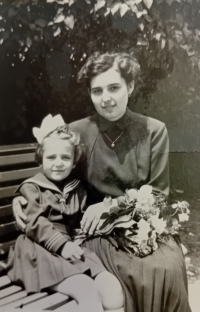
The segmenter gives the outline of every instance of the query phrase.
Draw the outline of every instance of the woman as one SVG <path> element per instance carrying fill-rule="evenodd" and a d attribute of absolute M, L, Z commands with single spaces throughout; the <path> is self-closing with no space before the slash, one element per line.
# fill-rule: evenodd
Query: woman
<path fill-rule="evenodd" d="M 71 124 L 72 129 L 80 132 L 86 148 L 86 158 L 79 167 L 77 174 L 87 183 L 90 206 L 85 213 L 81 223 L 84 231 L 93 234 L 99 223 L 100 215 L 107 209 L 102 202 L 103 198 L 108 195 L 114 198 L 123 194 L 126 189 L 137 188 L 144 184 L 152 185 L 154 193 L 161 192 L 167 196 L 169 192 L 168 161 L 168 137 L 165 125 L 157 120 L 136 114 L 127 109 L 128 99 L 133 91 L 139 70 L 139 66 L 136 59 L 127 54 L 107 54 L 102 55 L 96 54 L 90 57 L 79 73 L 79 79 L 88 89 L 97 113 L 94 116 L 77 121 Z M 130 257 L 125 252 L 116 249 L 108 239 L 100 238 L 92 238 L 83 244 L 98 255 L 107 269 L 117 276 L 122 285 L 124 291 L 126 312 L 190 312 L 187 295 L 187 280 L 183 255 L 181 249 L 173 240 L 167 245 L 160 246 L 153 254 L 143 258 L 139 258 L 135 256 Z M 20 201 L 23 205 L 24 199 L 15 199 L 14 210 L 18 224 L 24 225 L 21 219 L 26 219 L 21 210 Z"/>

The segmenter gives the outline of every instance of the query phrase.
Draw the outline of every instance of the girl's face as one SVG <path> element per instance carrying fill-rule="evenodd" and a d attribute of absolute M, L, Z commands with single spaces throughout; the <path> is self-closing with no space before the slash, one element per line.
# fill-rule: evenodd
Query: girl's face
<path fill-rule="evenodd" d="M 120 73 L 113 68 L 112 68 L 94 77 L 91 81 L 91 87 L 90 92 L 91 98 L 97 112 L 103 117 L 108 120 L 113 121 L 120 119 L 124 114 L 126 110 L 128 102 L 128 97 L 132 92 L 134 88 L 134 84 L 127 85 L 125 79 L 121 77 Z"/>
<path fill-rule="evenodd" d="M 74 166 L 74 157 L 75 147 L 67 140 L 50 138 L 49 136 L 49 138 L 45 138 L 43 145 L 43 169 L 45 176 L 51 180 L 58 182 L 63 180 L 68 177 L 72 170 Z"/>

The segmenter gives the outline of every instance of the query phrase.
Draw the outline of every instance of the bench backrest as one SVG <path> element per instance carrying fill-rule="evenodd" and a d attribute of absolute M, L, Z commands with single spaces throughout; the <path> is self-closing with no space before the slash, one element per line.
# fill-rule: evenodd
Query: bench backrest
<path fill-rule="evenodd" d="M 17 229 L 16 225 L 12 211 L 12 207 L 11 203 L 13 198 L 16 194 L 15 192 L 20 183 L 27 178 L 32 176 L 41 170 L 35 161 L 35 154 L 36 144 L 21 144 L 23 145 L 0 146 L 0 260 L 5 259 L 10 246 L 13 245 L 16 239 L 19 234 L 19 230 Z"/>

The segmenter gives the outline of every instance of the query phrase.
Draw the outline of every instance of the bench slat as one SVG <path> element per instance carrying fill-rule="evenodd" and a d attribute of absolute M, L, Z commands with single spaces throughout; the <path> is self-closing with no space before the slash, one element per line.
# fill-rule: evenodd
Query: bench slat
<path fill-rule="evenodd" d="M 33 143 L 29 144 L 24 144 L 10 145 L 0 146 L 0 155 L 3 154 L 7 154 L 5 153 L 11 154 L 28 151 L 33 152 L 35 151 L 37 144 Z"/>
<path fill-rule="evenodd" d="M 5 166 L 19 164 L 30 163 L 35 161 L 35 157 L 34 153 L 26 153 L 28 154 L 23 154 L 7 156 L 0 156 L 0 166 Z"/>
<path fill-rule="evenodd" d="M 16 195 L 15 192 L 17 188 L 19 185 L 13 185 L 15 186 L 3 187 L 5 188 L 0 188 L 0 199 L 2 198 L 6 198 L 11 197 L 15 195 Z"/>
<path fill-rule="evenodd" d="M 36 302 L 26 305 L 22 310 L 27 312 L 30 311 L 38 311 L 39 309 L 42 310 L 50 308 L 52 310 L 61 305 L 68 302 L 69 301 L 69 297 L 64 295 L 60 293 L 56 293 L 39 300 L 36 301 Z"/>
<path fill-rule="evenodd" d="M 13 294 L 12 301 L 14 302 L 8 301 L 8 304 L 4 305 L 5 311 L 12 308 L 18 308 L 26 306 L 26 305 L 34 302 L 47 296 L 49 294 L 45 292 L 41 292 L 43 293 L 38 293 L 28 296 L 27 295 L 23 297 L 15 299 L 14 295 Z M 5 300 L 10 298 L 11 297 L 6 297 Z M 0 307 L 1 305 L 1 300 L 0 302 Z M 18 293 L 21 294 L 22 292 Z M 25 290 L 24 293 L 26 293 Z"/>
<path fill-rule="evenodd" d="M 11 286 L 9 287 L 4 289 L 0 291 L 0 299 L 2 299 L 10 295 L 21 291 L 21 287 L 17 286 Z"/>
<path fill-rule="evenodd" d="M 11 303 L 13 304 L 13 301 L 15 301 L 19 299 L 25 298 L 27 295 L 26 291 L 21 291 L 19 292 L 14 294 L 6 297 L 5 298 L 0 300 L 0 307 L 2 306 L 6 306 L 4 305 Z M 17 303 L 15 303 L 14 308 L 16 304 Z"/>
<path fill-rule="evenodd" d="M 1 236 L 12 233 L 17 232 L 19 231 L 16 225 L 16 222 L 14 221 L 12 222 L 11 222 L 7 224 L 0 224 L 0 236 Z"/>
<path fill-rule="evenodd" d="M 36 168 L 25 169 L 21 170 L 16 170 L 5 172 L 0 173 L 0 181 L 2 182 L 13 181 L 23 179 L 29 178 L 30 177 L 41 171 L 41 169 L 40 167 L 36 167 Z"/>
<path fill-rule="evenodd" d="M 7 215 L 12 215 L 13 214 L 12 211 L 12 205 L 8 205 L 0 207 L 0 217 L 9 216 Z"/>
<path fill-rule="evenodd" d="M 13 240 L 8 242 L 2 243 L 0 245 L 0 254 L 3 254 L 8 253 L 8 252 L 10 248 L 10 247 L 14 245 L 16 240 Z"/>
<path fill-rule="evenodd" d="M 5 275 L 6 267 L 6 260 L 2 260 L 1 262 L 0 260 L 0 275 L 1 277 Z M 1 283 L 0 285 L 0 290 L 1 288 Z M 1 253 L 1 249 L 0 251 Z M 4 287 L 3 285 L 2 287 Z"/>
<path fill-rule="evenodd" d="M 10 285 L 11 283 L 11 282 L 8 276 L 5 275 L 5 276 L 0 277 L 0 289 L 2 289 Z"/>
<path fill-rule="evenodd" d="M 78 312 L 78 305 L 76 301 L 74 300 L 72 300 L 72 301 L 64 305 L 63 305 L 54 311 L 59 312 Z"/>

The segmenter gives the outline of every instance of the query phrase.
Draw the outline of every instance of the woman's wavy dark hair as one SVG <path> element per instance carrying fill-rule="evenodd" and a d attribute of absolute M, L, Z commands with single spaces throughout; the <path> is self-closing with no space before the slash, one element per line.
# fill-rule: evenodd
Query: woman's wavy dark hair
<path fill-rule="evenodd" d="M 46 136 L 43 140 L 41 144 L 38 144 L 35 155 L 35 159 L 38 164 L 41 165 L 42 165 L 43 152 L 44 140 L 47 138 L 53 138 L 57 139 L 68 140 L 75 148 L 74 161 L 74 165 L 76 165 L 79 161 L 82 155 L 84 149 L 83 148 L 83 144 L 81 144 L 80 139 L 80 134 L 71 130 L 71 129 L 66 123 L 65 125 L 58 127 L 53 131 Z"/>
<path fill-rule="evenodd" d="M 78 74 L 78 82 L 84 85 L 85 87 L 90 88 L 90 83 L 93 78 L 98 75 L 108 70 L 113 67 L 117 69 L 120 73 L 121 77 L 125 79 L 127 85 L 133 82 L 137 82 L 137 80 L 140 70 L 140 66 L 136 58 L 130 54 L 124 53 L 106 53 L 102 54 L 97 52 L 88 58 L 85 64 L 81 69 Z"/>

